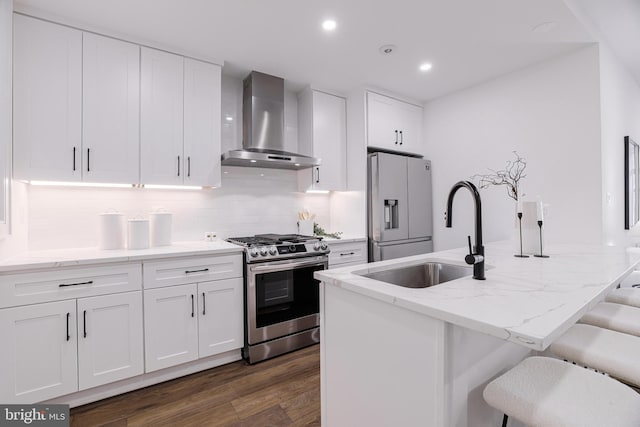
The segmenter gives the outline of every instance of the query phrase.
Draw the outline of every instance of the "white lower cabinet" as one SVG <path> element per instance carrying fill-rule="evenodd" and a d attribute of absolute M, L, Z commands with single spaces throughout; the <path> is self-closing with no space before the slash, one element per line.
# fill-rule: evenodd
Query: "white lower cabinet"
<path fill-rule="evenodd" d="M 206 357 L 242 347 L 243 343 L 243 278 L 235 278 L 223 280 L 198 283 L 199 309 L 199 357 Z"/>
<path fill-rule="evenodd" d="M 358 241 L 351 241 L 343 242 L 339 240 L 326 240 L 330 248 L 329 259 L 329 268 L 336 268 L 367 263 L 367 244 L 366 240 Z"/>
<path fill-rule="evenodd" d="M 197 289 L 197 284 L 189 284 L 146 290 L 144 292 L 145 342 L 145 361 L 146 373 L 194 360 L 198 358 L 198 323 L 196 307 Z"/>
<path fill-rule="evenodd" d="M 138 375 L 144 373 L 143 356 L 143 330 L 142 307 L 142 291 L 133 292 L 78 299 L 77 303 L 78 371 L 79 391 Z"/>
<path fill-rule="evenodd" d="M 242 278 L 227 279 L 145 290 L 144 304 L 145 310 L 145 353 L 146 373 L 202 358 L 241 348 L 243 343 L 243 313 Z"/>
<path fill-rule="evenodd" d="M 18 307 L 8 308 L 0 310 L 0 342 L 3 348 L 0 352 L 0 402 L 7 404 L 14 403 L 32 403 L 78 391 L 76 312 L 76 299 Z"/>

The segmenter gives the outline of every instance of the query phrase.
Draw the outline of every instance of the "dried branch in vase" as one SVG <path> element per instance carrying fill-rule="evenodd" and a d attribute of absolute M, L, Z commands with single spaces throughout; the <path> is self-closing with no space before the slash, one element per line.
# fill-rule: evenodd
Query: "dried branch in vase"
<path fill-rule="evenodd" d="M 517 201 L 520 196 L 524 196 L 524 194 L 520 194 L 520 183 L 521 179 L 527 177 L 524 173 L 526 166 L 526 162 L 524 158 L 518 155 L 517 151 L 512 151 L 516 158 L 515 160 L 509 160 L 503 170 L 498 170 L 488 169 L 492 173 L 486 174 L 475 174 L 470 178 L 474 180 L 478 180 L 478 184 L 481 189 L 485 189 L 491 186 L 498 186 L 502 185 L 506 186 L 508 196 Z"/>

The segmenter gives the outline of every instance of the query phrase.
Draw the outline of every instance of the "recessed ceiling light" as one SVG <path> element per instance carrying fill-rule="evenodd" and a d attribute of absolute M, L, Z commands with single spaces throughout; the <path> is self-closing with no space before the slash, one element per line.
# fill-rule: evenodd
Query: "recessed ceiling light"
<path fill-rule="evenodd" d="M 390 44 L 386 45 L 384 45 L 379 48 L 379 52 L 384 55 L 387 55 L 393 53 L 398 48 L 394 45 Z"/>
<path fill-rule="evenodd" d="M 552 21 L 548 21 L 550 22 L 544 22 L 539 24 L 534 27 L 533 27 L 531 31 L 537 33 L 545 33 L 549 32 L 554 29 L 557 25 L 557 23 Z"/>
<path fill-rule="evenodd" d="M 253 159 L 249 161 L 252 163 L 256 163 L 257 161 L 258 160 L 253 160 Z"/>
<path fill-rule="evenodd" d="M 226 121 L 233 121 L 233 117 L 231 116 L 227 116 L 225 117 Z"/>
<path fill-rule="evenodd" d="M 336 21 L 332 19 L 328 19 L 322 22 L 322 28 L 326 31 L 332 31 L 336 29 L 337 25 Z"/>
<path fill-rule="evenodd" d="M 419 70 L 423 72 L 426 72 L 432 69 L 432 64 L 430 63 L 423 63 L 419 66 Z"/>

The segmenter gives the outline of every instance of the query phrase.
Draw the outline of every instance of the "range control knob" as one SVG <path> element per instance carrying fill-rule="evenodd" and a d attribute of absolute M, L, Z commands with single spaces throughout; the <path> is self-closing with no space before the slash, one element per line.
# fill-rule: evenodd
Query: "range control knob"
<path fill-rule="evenodd" d="M 314 242 L 313 248 L 315 251 L 319 251 L 321 247 L 320 242 L 316 242 L 315 244 Z"/>
<path fill-rule="evenodd" d="M 260 255 L 265 256 L 266 256 L 268 251 L 266 247 L 261 247 L 260 250 Z"/>
<path fill-rule="evenodd" d="M 273 256 L 275 256 L 277 253 L 277 248 L 275 246 L 271 246 L 269 249 L 269 254 Z"/>
<path fill-rule="evenodd" d="M 252 257 L 256 257 L 258 256 L 259 252 L 257 248 L 251 248 L 249 251 L 250 256 Z"/>
<path fill-rule="evenodd" d="M 323 250 L 327 250 L 328 246 L 326 242 L 325 243 L 324 241 L 320 243 L 321 249 Z"/>
<path fill-rule="evenodd" d="M 287 248 L 289 248 L 289 252 L 296 252 L 296 247 L 295 245 L 291 245 Z"/>

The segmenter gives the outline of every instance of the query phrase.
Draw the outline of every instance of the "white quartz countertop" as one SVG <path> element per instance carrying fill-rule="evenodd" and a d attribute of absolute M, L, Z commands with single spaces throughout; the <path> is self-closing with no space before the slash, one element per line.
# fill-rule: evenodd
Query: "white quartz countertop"
<path fill-rule="evenodd" d="M 614 247 L 581 245 L 546 245 L 545 251 L 551 258 L 514 258 L 515 246 L 512 242 L 499 242 L 485 245 L 486 280 L 480 281 L 467 277 L 443 283 L 429 288 L 417 289 L 406 288 L 360 276 L 367 273 L 423 263 L 427 261 L 438 261 L 450 264 L 464 265 L 465 248 L 316 272 L 315 277 L 328 285 L 337 286 L 463 327 L 542 351 L 594 306 L 627 275 L 632 272 L 640 260 L 640 253 Z"/>
<path fill-rule="evenodd" d="M 47 268 L 51 268 L 106 263 L 150 260 L 148 259 L 194 256 L 211 255 L 230 253 L 242 253 L 243 247 L 223 241 L 208 242 L 202 241 L 193 241 L 191 242 L 176 242 L 169 246 L 153 247 L 148 249 L 134 250 L 101 250 L 97 248 L 84 248 L 38 251 L 31 251 L 12 257 L 0 260 L 0 273 L 5 272 Z"/>
<path fill-rule="evenodd" d="M 362 242 L 366 242 L 367 238 L 366 237 L 348 236 L 343 236 L 339 239 L 328 237 L 323 237 L 323 240 L 330 244 L 349 243 Z"/>

